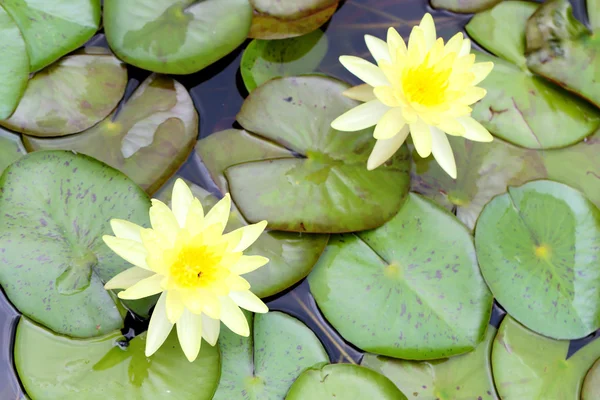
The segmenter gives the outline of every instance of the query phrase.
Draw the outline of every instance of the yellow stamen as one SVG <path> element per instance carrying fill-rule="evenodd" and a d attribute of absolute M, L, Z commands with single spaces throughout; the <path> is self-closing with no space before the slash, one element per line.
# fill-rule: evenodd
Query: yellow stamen
<path fill-rule="evenodd" d="M 218 266 L 222 258 L 222 254 L 218 254 L 212 249 L 206 246 L 200 246 L 198 247 L 185 247 L 181 249 L 170 269 L 171 278 L 179 287 L 188 289 L 205 287 L 221 279 L 225 271 Z"/>
<path fill-rule="evenodd" d="M 406 69 L 401 77 L 403 90 L 408 101 L 426 106 L 434 106 L 442 104 L 446 101 L 446 94 L 449 84 L 449 79 L 452 71 L 451 67 L 441 68 L 437 64 L 430 65 L 429 60 L 430 53 L 425 58 L 422 63 L 414 67 Z"/>

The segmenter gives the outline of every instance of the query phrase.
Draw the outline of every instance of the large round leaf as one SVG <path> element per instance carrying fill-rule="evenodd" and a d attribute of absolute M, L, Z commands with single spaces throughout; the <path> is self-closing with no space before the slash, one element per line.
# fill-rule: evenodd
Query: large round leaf
<path fill-rule="evenodd" d="M 240 68 L 244 83 L 249 92 L 270 79 L 282 76 L 289 76 L 312 73 L 317 68 L 327 52 L 328 46 L 327 36 L 320 30 L 316 30 L 308 34 L 295 38 L 279 40 L 265 40 L 255 39 L 247 46 L 242 58 Z"/>
<path fill-rule="evenodd" d="M 319 75 L 289 78 L 276 78 L 255 89 L 245 101 L 237 118 L 245 129 L 282 145 L 296 153 L 297 157 L 247 162 L 229 167 L 225 172 L 233 199 L 246 219 L 251 222 L 267 220 L 272 229 L 305 232 L 348 232 L 378 227 L 392 217 L 400 208 L 409 187 L 409 166 L 408 153 L 405 146 L 386 164 L 372 171 L 367 171 L 366 162 L 375 142 L 370 129 L 350 133 L 334 130 L 329 124 L 337 117 L 358 103 L 341 95 L 349 86 L 339 81 Z"/>
<path fill-rule="evenodd" d="M 159 400 L 167 399 L 188 400 L 210 400 L 215 392 L 220 374 L 220 359 L 218 347 L 213 347 L 204 342 L 198 357 L 192 364 L 188 361 L 181 350 L 174 330 L 159 350 L 150 358 L 145 357 L 146 334 L 139 335 L 128 343 L 118 330 L 100 338 L 77 340 L 54 334 L 22 317 L 17 329 L 15 341 L 15 360 L 16 368 L 24 388 L 33 400 L 83 400 L 130 399 Z"/>
<path fill-rule="evenodd" d="M 492 376 L 490 361 L 492 342 L 496 334 L 496 329 L 489 325 L 485 340 L 479 344 L 475 350 L 466 354 L 445 359 L 423 362 L 418 362 L 389 358 L 366 353 L 360 364 L 378 372 L 391 379 L 398 388 L 404 393 L 420 400 L 456 400 L 465 399 L 498 400 Z"/>
<path fill-rule="evenodd" d="M 348 364 L 332 364 L 312 367 L 303 373 L 292 386 L 285 400 L 335 400 L 339 399 L 350 400 L 374 399 L 381 400 L 406 400 L 407 398 L 388 378 L 367 368 Z"/>
<path fill-rule="evenodd" d="M 495 198 L 485 206 L 477 223 L 475 238 L 478 258 L 482 273 L 494 296 L 508 313 L 529 328 L 541 334 L 558 339 L 573 339 L 583 337 L 600 327 L 600 271 L 597 266 L 600 255 L 600 211 L 579 192 L 565 185 L 550 181 L 534 181 L 519 187 L 510 187 L 507 193 Z"/>
<path fill-rule="evenodd" d="M 332 237 L 324 253 L 309 276 L 310 289 L 320 309 L 328 320 L 345 339 L 362 349 L 377 354 L 406 359 L 434 359 L 464 353 L 474 349 L 484 336 L 492 305 L 492 298 L 479 272 L 472 239 L 468 230 L 452 215 L 432 202 L 417 195 L 410 194 L 405 204 L 393 219 L 378 229 L 357 234 Z"/>
<path fill-rule="evenodd" d="M 214 400 L 250 399 L 263 400 L 281 400 L 297 377 L 307 368 L 316 364 L 330 361 L 322 345 L 313 332 L 299 321 L 285 314 L 277 312 L 255 315 L 253 323 L 250 315 L 250 324 L 253 328 L 249 338 L 242 337 L 227 330 L 221 333 L 219 344 L 221 348 L 222 364 L 221 380 Z"/>
<path fill-rule="evenodd" d="M 598 359 L 590 369 L 587 374 L 584 381 L 581 396 L 581 400 L 600 400 L 600 359 Z"/>
<path fill-rule="evenodd" d="M 19 137 L 11 133 L 0 128 L 0 176 L 5 168 L 6 168 L 15 161 L 22 157 L 26 153 L 24 148 Z"/>
<path fill-rule="evenodd" d="M 502 0 L 431 0 L 432 7 L 446 9 L 454 12 L 463 13 L 470 13 L 479 12 L 489 8 L 500 2 Z"/>
<path fill-rule="evenodd" d="M 78 54 L 67 56 L 55 64 L 39 72 L 30 80 L 23 96 L 14 114 L 6 120 L 0 121 L 0 125 L 16 131 L 42 137 L 67 135 L 82 131 L 96 124 L 112 112 L 123 95 L 127 81 L 127 72 L 125 66 L 106 50 L 99 48 L 88 48 Z"/>
<path fill-rule="evenodd" d="M 581 349 L 567 359 L 569 347 L 569 342 L 550 339 L 536 334 L 525 328 L 509 316 L 505 316 L 493 343 L 492 354 L 492 371 L 498 393 L 503 400 L 579 400 L 582 383 L 586 373 L 600 354 L 600 340 L 596 340 Z"/>
<path fill-rule="evenodd" d="M 304 278 L 310 271 L 323 251 L 328 241 L 328 235 L 319 235 L 266 231 L 243 253 L 249 255 L 260 255 L 269 258 L 269 263 L 262 267 L 243 276 L 251 284 L 251 291 L 262 298 L 274 295 L 292 286 Z M 207 191 L 192 183 L 188 182 L 195 197 L 200 200 L 205 210 L 209 210 L 217 203 L 218 199 Z M 226 231 L 229 232 L 247 224 L 233 203 Z M 158 198 L 166 202 L 170 202 L 174 180 L 158 193 Z"/>
<path fill-rule="evenodd" d="M 110 115 L 102 122 L 82 133 L 62 138 L 49 138 L 41 139 L 24 136 L 24 143 L 28 150 L 57 149 L 71 150 L 94 157 L 122 171 L 149 193 L 155 192 L 184 162 L 193 148 L 198 132 L 198 117 L 192 100 L 187 91 L 182 85 L 170 78 L 151 74 L 132 95 L 124 106 Z"/>
<path fill-rule="evenodd" d="M 18 27 L 13 20 L 6 12 L 0 3 L 0 54 L 2 55 L 0 59 L 0 119 L 6 119 L 14 112 L 22 95 L 25 90 L 29 76 L 29 61 L 24 39 Z"/>
<path fill-rule="evenodd" d="M 173 74 L 190 74 L 198 71 L 220 59 L 242 44 L 248 34 L 252 18 L 252 8 L 247 0 L 154 0 L 150 2 L 143 0 L 104 0 L 104 21 L 106 37 L 111 48 L 124 61 L 135 66 L 157 72 Z"/>
<path fill-rule="evenodd" d="M 88 337 L 100 335 L 122 327 L 122 307 L 114 294 L 103 289 L 104 282 L 132 266 L 113 252 L 103 243 L 102 236 L 113 233 L 108 222 L 114 218 L 125 219 L 148 227 L 149 200 L 145 193 L 123 174 L 93 159 L 70 152 L 55 151 L 28 154 L 7 168 L 0 179 L 0 207 L 2 214 L 0 221 L 0 252 L 2 259 L 0 282 L 11 302 L 24 314 L 56 332 L 76 337 Z M 129 303 L 136 312 L 146 316 L 152 302 L 152 298 Z"/>

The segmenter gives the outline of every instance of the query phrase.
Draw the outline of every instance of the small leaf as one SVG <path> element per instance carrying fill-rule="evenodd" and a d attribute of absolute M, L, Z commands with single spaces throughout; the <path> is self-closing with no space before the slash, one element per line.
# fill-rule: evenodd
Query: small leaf
<path fill-rule="evenodd" d="M 473 13 L 480 12 L 489 8 L 500 2 L 502 0 L 431 0 L 431 3 L 434 8 L 440 8 L 459 13 Z"/>
<path fill-rule="evenodd" d="M 29 77 L 29 60 L 24 39 L 18 27 L 10 16 L 2 6 L 2 2 L 0 2 L 0 53 L 2 56 L 0 58 L 0 119 L 6 119 L 14 112 L 26 88 Z"/>

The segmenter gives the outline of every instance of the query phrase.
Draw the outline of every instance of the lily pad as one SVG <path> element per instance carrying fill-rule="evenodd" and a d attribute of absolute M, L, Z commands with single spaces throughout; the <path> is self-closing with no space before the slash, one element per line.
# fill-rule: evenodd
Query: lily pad
<path fill-rule="evenodd" d="M 600 28 L 600 0 L 586 0 L 587 12 L 589 22 L 593 31 Z"/>
<path fill-rule="evenodd" d="M 224 57 L 245 41 L 250 29 L 252 18 L 252 8 L 248 0 L 155 0 L 151 2 L 144 0 L 104 0 L 104 24 L 106 36 L 111 49 L 124 61 L 135 66 L 156 72 L 168 74 L 190 74 L 200 70 Z"/>
<path fill-rule="evenodd" d="M 193 148 L 198 134 L 198 117 L 192 100 L 187 91 L 182 85 L 170 78 L 151 74 L 132 95 L 123 107 L 115 111 L 99 124 L 82 133 L 62 138 L 36 138 L 25 135 L 23 139 L 27 150 L 32 151 L 54 149 L 71 150 L 91 156 L 100 160 L 123 172 L 149 193 L 154 193 L 184 162 Z"/>
<path fill-rule="evenodd" d="M 520 185 L 534 179 L 547 177 L 541 156 L 536 151 L 520 148 L 498 139 L 490 143 L 472 142 L 456 136 L 448 136 L 457 164 L 458 177 L 455 181 L 446 173 L 432 157 L 425 158 L 413 157 L 413 166 L 411 176 L 411 190 L 427 196 L 454 213 L 469 229 L 473 229 L 480 213 L 483 208 L 493 197 L 506 191 L 507 186 Z"/>
<path fill-rule="evenodd" d="M 4 170 L 11 164 L 20 158 L 26 153 L 20 139 L 17 135 L 11 133 L 0 128 L 0 177 Z"/>
<path fill-rule="evenodd" d="M 299 37 L 274 41 L 255 39 L 246 47 L 240 65 L 241 74 L 248 92 L 250 92 L 260 85 L 273 78 L 283 76 L 292 76 L 314 72 L 327 53 L 328 45 L 327 36 L 320 30 L 316 30 L 308 34 Z"/>
<path fill-rule="evenodd" d="M 69 152 L 55 151 L 28 154 L 8 167 L 0 179 L 0 207 L 3 217 L 0 221 L 0 252 L 3 266 L 0 270 L 0 283 L 11 302 L 24 314 L 56 332 L 75 337 L 89 337 L 101 335 L 122 327 L 124 311 L 113 293 L 104 289 L 104 282 L 132 266 L 107 247 L 101 239 L 103 235 L 113 233 L 108 222 L 114 218 L 125 219 L 144 226 L 149 226 L 148 211 L 150 204 L 148 196 L 123 174 L 91 158 Z M 126 303 L 137 313 L 147 317 L 153 298 Z"/>
<path fill-rule="evenodd" d="M 466 354 L 445 359 L 421 362 L 410 361 L 390 358 L 367 353 L 361 361 L 361 365 L 374 370 L 391 379 L 402 392 L 420 400 L 457 400 L 464 399 L 499 400 L 495 389 L 491 371 L 490 361 L 492 342 L 496 334 L 496 328 L 488 326 L 485 340 L 478 345 L 474 351 Z"/>
<path fill-rule="evenodd" d="M 558 339 L 574 339 L 584 337 L 600 327 L 600 304 L 594 300 L 600 297 L 600 273 L 597 262 L 600 257 L 600 210 L 579 192 L 563 184 L 550 181 L 534 181 L 519 187 L 510 187 L 507 193 L 497 197 L 487 204 L 479 217 L 475 234 L 477 254 L 482 273 L 494 296 L 507 312 L 530 329 L 546 336 Z"/>
<path fill-rule="evenodd" d="M 17 108 L 10 118 L 0 121 L 0 125 L 15 131 L 41 137 L 69 135 L 90 128 L 111 113 L 123 95 L 127 81 L 127 72 L 125 66 L 108 51 L 101 48 L 88 48 L 76 54 L 65 57 L 57 63 L 39 72 L 31 79 Z"/>
<path fill-rule="evenodd" d="M 333 364 L 329 365 L 319 365 L 308 369 L 297 379 L 290 389 L 285 400 L 324 400 L 329 399 L 334 400 L 338 399 L 351 400 L 376 399 L 381 400 L 407 400 L 406 396 L 386 377 L 370 369 L 356 365 L 346 364 Z"/>
<path fill-rule="evenodd" d="M 99 27 L 101 14 L 101 0 L 54 0 L 50 1 L 38 0 L 0 0 L 0 5 L 4 7 L 18 26 L 25 40 L 29 57 L 30 72 L 35 72 L 51 64 L 60 58 L 82 46 L 95 34 Z"/>
<path fill-rule="evenodd" d="M 18 324 L 15 341 L 15 361 L 17 372 L 26 391 L 33 399 L 56 400 L 80 400 L 129 399 L 160 400 L 164 399 L 193 400 L 210 400 L 216 390 L 220 374 L 220 362 L 219 349 L 204 343 L 197 359 L 191 364 L 181 350 L 174 330 L 160 349 L 149 359 L 144 354 L 146 334 L 141 334 L 129 342 L 117 331 L 98 338 L 77 340 L 54 334 L 23 317 Z"/>
<path fill-rule="evenodd" d="M 600 354 L 600 340 L 595 340 L 578 351 L 567 359 L 569 341 L 558 341 L 538 335 L 522 326 L 509 316 L 506 316 L 500 326 L 492 348 L 492 370 L 498 393 L 503 400 L 547 400 L 551 399 L 570 400 L 579 400 L 582 383 L 586 373 Z"/>
<path fill-rule="evenodd" d="M 598 359 L 590 369 L 586 376 L 583 384 L 581 396 L 581 400 L 596 400 L 600 399 L 600 359 Z"/>
<path fill-rule="evenodd" d="M 328 235 L 306 234 L 266 231 L 244 253 L 248 255 L 261 255 L 269 258 L 269 263 L 262 267 L 243 276 L 250 284 L 253 293 L 262 298 L 274 295 L 292 286 L 304 278 L 310 271 L 323 251 L 328 241 Z M 217 198 L 202 188 L 190 182 L 187 182 L 193 193 L 201 202 L 205 210 L 212 208 L 217 202 Z M 232 208 L 226 231 L 231 231 L 248 224 L 243 218 L 233 203 Z M 174 181 L 161 190 L 157 197 L 164 201 L 169 202 Z"/>
<path fill-rule="evenodd" d="M 431 201 L 410 193 L 407 201 L 396 216 L 380 228 L 354 235 L 334 236 L 308 278 L 311 292 L 324 316 L 345 339 L 365 351 L 398 358 L 424 360 L 446 357 L 471 351 L 483 340 L 492 305 L 492 298 L 480 274 L 470 233 L 455 217 Z"/>
<path fill-rule="evenodd" d="M 409 155 L 404 145 L 387 164 L 372 171 L 367 170 L 366 163 L 375 142 L 372 137 L 373 128 L 351 133 L 340 132 L 330 127 L 332 120 L 359 103 L 342 95 L 350 86 L 331 78 L 319 76 L 275 78 L 255 89 L 245 101 L 236 119 L 247 131 L 285 147 L 294 153 L 285 158 L 246 162 L 228 167 L 225 172 L 232 197 L 246 220 L 253 223 L 262 220 L 268 220 L 274 230 L 319 233 L 350 232 L 378 227 L 394 216 L 403 202 L 409 187 Z"/>
<path fill-rule="evenodd" d="M 0 3 L 0 53 L 2 56 L 0 59 L 0 119 L 6 119 L 14 112 L 22 95 L 26 88 L 29 77 L 29 60 L 24 39 L 18 27 L 13 20 L 6 12 Z"/>
<path fill-rule="evenodd" d="M 431 5 L 435 8 L 440 8 L 459 13 L 473 13 L 480 12 L 494 6 L 502 0 L 431 0 Z"/>

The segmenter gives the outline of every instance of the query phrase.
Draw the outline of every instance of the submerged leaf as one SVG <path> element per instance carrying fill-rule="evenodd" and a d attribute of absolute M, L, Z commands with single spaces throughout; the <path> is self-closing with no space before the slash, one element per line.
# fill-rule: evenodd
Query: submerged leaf
<path fill-rule="evenodd" d="M 459 13 L 473 13 L 482 11 L 487 9 L 493 6 L 502 0 L 431 0 L 431 5 L 435 8 L 447 9 L 447 10 Z"/>
<path fill-rule="evenodd" d="M 18 27 L 13 20 L 6 12 L 0 3 L 0 107 L 0 119 L 6 119 L 14 112 L 22 95 L 25 90 L 29 76 L 29 60 L 24 39 Z"/>

